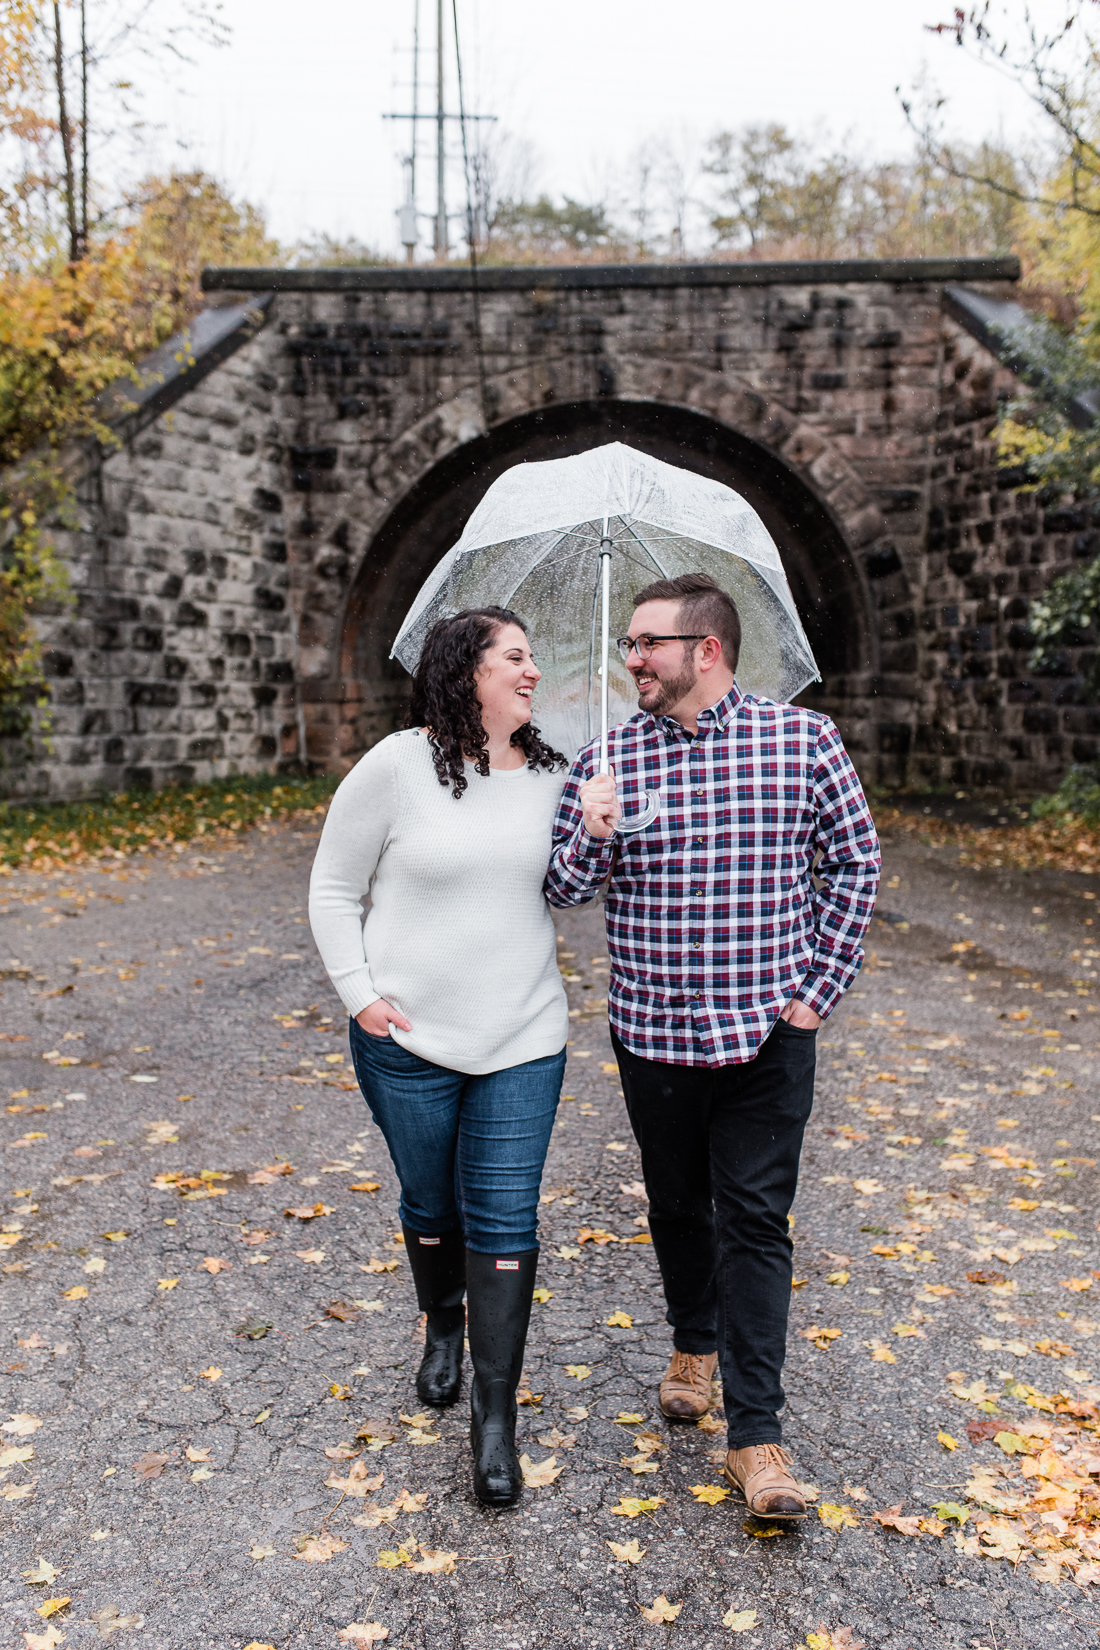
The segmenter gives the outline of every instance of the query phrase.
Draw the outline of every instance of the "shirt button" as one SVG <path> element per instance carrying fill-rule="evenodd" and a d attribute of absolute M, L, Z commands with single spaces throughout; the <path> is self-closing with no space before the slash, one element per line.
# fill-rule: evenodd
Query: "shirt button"
<path fill-rule="evenodd" d="M 695 890 L 691 890 L 691 897 L 697 898 L 702 896 L 702 890 L 698 889 L 693 889 Z"/>
<path fill-rule="evenodd" d="M 694 792 L 698 796 L 702 796 L 706 793 L 703 788 L 699 788 Z"/>
<path fill-rule="evenodd" d="M 692 942 L 692 949 L 700 949 L 701 942 L 695 941 L 697 942 Z"/>
<path fill-rule="evenodd" d="M 705 840 L 703 836 L 696 836 L 694 840 L 697 843 L 703 843 Z"/>

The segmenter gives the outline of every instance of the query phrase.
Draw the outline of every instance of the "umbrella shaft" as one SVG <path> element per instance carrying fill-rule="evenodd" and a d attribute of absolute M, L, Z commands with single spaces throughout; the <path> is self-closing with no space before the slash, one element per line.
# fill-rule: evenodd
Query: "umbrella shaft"
<path fill-rule="evenodd" d="M 609 705 L 608 699 L 609 687 L 610 574 L 611 552 L 611 541 L 607 534 L 606 522 L 601 543 L 600 556 L 601 578 L 601 721 L 600 774 L 609 773 L 608 740 Z"/>

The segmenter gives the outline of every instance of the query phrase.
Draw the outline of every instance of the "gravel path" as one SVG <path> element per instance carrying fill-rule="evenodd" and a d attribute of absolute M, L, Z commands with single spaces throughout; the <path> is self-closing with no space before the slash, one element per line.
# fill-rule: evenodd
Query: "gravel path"
<path fill-rule="evenodd" d="M 965 1551 L 966 1536 L 888 1531 L 870 1514 L 901 1503 L 903 1518 L 960 1499 L 975 1467 L 1012 1464 L 992 1441 L 971 1443 L 965 1427 L 996 1409 L 1008 1429 L 1037 1414 L 1003 1385 L 1100 1395 L 1100 1343 L 1089 1315 L 1096 1234 L 1098 991 L 1089 883 L 1081 877 L 960 872 L 951 851 L 927 852 L 908 837 L 887 845 L 886 882 L 863 976 L 821 1036 L 819 1082 L 799 1198 L 786 1427 L 799 1475 L 818 1490 L 815 1514 L 800 1530 L 770 1535 L 730 1499 L 707 1506 L 691 1488 L 717 1484 L 722 1432 L 670 1426 L 657 1415 L 654 1391 L 669 1345 L 631 1139 L 605 1029 L 606 959 L 599 911 L 557 914 L 573 1012 L 569 1070 L 544 1185 L 542 1287 L 529 1342 L 521 1448 L 563 1470 L 506 1514 L 482 1512 L 469 1494 L 463 1409 L 418 1418 L 412 1384 L 421 1332 L 397 1230 L 394 1175 L 349 1074 L 345 1020 L 312 950 L 303 906 L 315 831 L 289 825 L 204 856 L 186 852 L 65 878 L 9 877 L 0 886 L 4 1128 L 3 1409 L 3 1645 L 89 1644 L 312 1650 L 371 1641 L 347 1626 L 379 1622 L 393 1647 L 596 1650 L 670 1642 L 792 1650 L 816 1633 L 881 1650 L 1094 1646 L 1100 1595 Z M 661 1594 L 680 1612 L 669 1627 L 642 1616 Z M 615 1512 L 624 1497 L 660 1501 L 634 1518 Z M 816 1512 L 823 1505 L 850 1509 L 834 1530 Z M 742 1639 L 722 1616 L 756 1611 Z M 612 1555 L 631 1540 L 645 1553 L 636 1564 Z M 36 1611 L 47 1598 L 68 1598 L 47 1623 Z M 622 1457 L 657 1466 L 635 1476 Z M 969 1283 L 968 1269 L 1007 1283 Z"/>

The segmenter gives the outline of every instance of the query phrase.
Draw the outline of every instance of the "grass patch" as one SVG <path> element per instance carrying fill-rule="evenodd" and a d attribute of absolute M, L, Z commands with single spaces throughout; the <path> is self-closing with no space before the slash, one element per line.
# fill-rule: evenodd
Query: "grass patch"
<path fill-rule="evenodd" d="M 876 808 L 876 823 L 882 832 L 902 831 L 916 835 L 929 845 L 959 848 L 959 864 L 977 868 L 1032 870 L 1042 868 L 1093 875 L 1100 874 L 1100 822 L 1088 820 L 1064 808 L 1048 810 L 1027 823 L 1013 827 L 977 826 L 936 819 L 891 808 Z"/>
<path fill-rule="evenodd" d="M 338 781 L 331 775 L 302 778 L 260 774 L 159 791 L 140 791 L 72 802 L 24 805 L 0 804 L 0 868 L 51 871 L 105 859 L 119 859 L 157 849 L 172 849 L 198 841 L 225 841 L 248 828 L 306 813 L 322 817 Z"/>

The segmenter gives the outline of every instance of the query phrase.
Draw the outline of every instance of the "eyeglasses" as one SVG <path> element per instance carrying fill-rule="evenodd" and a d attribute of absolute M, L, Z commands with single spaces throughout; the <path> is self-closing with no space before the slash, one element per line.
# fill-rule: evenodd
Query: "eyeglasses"
<path fill-rule="evenodd" d="M 646 660 L 650 658 L 656 644 L 670 640 L 693 640 L 706 639 L 701 635 L 641 635 L 637 637 L 618 637 L 616 644 L 623 660 L 628 660 L 631 650 L 636 649 L 640 660 Z"/>

